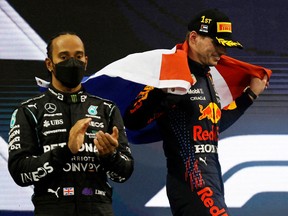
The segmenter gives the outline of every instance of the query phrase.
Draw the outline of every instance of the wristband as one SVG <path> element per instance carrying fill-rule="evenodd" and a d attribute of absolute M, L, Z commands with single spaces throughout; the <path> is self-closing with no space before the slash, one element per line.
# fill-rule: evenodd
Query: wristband
<path fill-rule="evenodd" d="M 250 86 L 247 86 L 244 90 L 244 92 L 248 94 L 250 96 L 255 100 L 258 96 L 251 90 Z"/>

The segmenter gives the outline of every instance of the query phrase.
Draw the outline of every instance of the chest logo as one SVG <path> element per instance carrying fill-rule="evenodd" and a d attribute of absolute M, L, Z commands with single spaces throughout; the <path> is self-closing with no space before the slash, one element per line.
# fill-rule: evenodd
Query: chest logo
<path fill-rule="evenodd" d="M 88 109 L 88 113 L 91 115 L 97 115 L 97 110 L 98 106 L 90 105 L 90 107 Z"/>
<path fill-rule="evenodd" d="M 54 113 L 55 112 L 57 108 L 55 104 L 51 103 L 46 103 L 44 106 L 45 110 L 49 113 Z"/>
<path fill-rule="evenodd" d="M 211 102 L 204 108 L 203 109 L 203 105 L 199 105 L 201 115 L 200 115 L 198 119 L 201 120 L 206 118 L 212 122 L 212 123 L 216 123 L 220 120 L 221 116 L 221 110 L 216 103 Z"/>

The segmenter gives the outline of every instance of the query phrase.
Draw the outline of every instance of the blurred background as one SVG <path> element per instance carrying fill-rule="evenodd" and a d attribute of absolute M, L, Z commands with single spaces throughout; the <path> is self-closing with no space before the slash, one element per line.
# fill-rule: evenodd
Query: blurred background
<path fill-rule="evenodd" d="M 79 1 L 75 0 L 31 0 L 27 1 L 11 0 L 0 0 L 0 159 L 0 215 L 32 215 L 33 207 L 31 201 L 32 187 L 20 188 L 12 180 L 7 170 L 7 149 L 9 122 L 12 112 L 20 102 L 31 97 L 39 92 L 34 76 L 47 79 L 47 74 L 44 62 L 46 55 L 46 43 L 51 36 L 60 31 L 74 31 L 84 40 L 89 61 L 86 77 L 93 74 L 108 64 L 129 54 L 160 48 L 171 48 L 184 41 L 188 22 L 195 13 L 208 8 L 218 8 L 227 14 L 233 23 L 233 36 L 244 45 L 244 50 L 234 49 L 228 50 L 228 55 L 247 62 L 269 68 L 273 70 L 269 88 L 257 100 L 241 119 L 221 135 L 219 149 L 225 187 L 227 204 L 234 216 L 282 216 L 287 214 L 288 188 L 287 184 L 288 172 L 288 61 L 288 27 L 287 18 L 288 2 L 284 0 L 252 0 L 248 1 L 224 0 L 213 1 L 203 0 L 96 0 Z M 165 192 L 166 167 L 161 142 L 142 145 L 131 145 L 135 160 L 135 171 L 130 179 L 124 184 L 111 183 L 114 187 L 114 207 L 116 216 L 167 216 L 171 215 Z"/>

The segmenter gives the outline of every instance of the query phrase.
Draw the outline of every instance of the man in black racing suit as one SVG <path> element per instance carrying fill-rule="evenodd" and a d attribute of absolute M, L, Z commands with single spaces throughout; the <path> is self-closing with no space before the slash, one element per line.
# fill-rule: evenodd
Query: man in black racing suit
<path fill-rule="evenodd" d="M 112 189 L 108 182 L 108 178 L 119 183 L 125 182 L 131 175 L 133 170 L 133 160 L 127 140 L 122 118 L 119 110 L 113 102 L 87 94 L 80 84 L 85 69 L 83 62 L 87 63 L 82 42 L 78 36 L 72 33 L 61 33 L 52 39 L 47 48 L 49 59 L 46 59 L 47 68 L 52 72 L 52 83 L 46 92 L 23 103 L 12 115 L 9 136 L 9 158 L 8 165 L 11 175 L 16 183 L 21 186 L 34 185 L 34 193 L 32 199 L 35 209 L 35 214 L 40 216 L 47 215 L 55 216 L 59 215 L 98 215 L 113 215 L 112 204 Z M 57 65 L 58 56 L 60 59 Z"/>
<path fill-rule="evenodd" d="M 235 107 L 231 110 L 221 110 L 220 100 L 214 88 L 209 66 L 215 66 L 219 60 L 221 55 L 226 52 L 226 46 L 218 44 L 214 41 L 212 25 L 218 22 L 230 22 L 228 18 L 220 12 L 216 10 L 207 10 L 198 15 L 191 23 L 195 22 L 199 24 L 204 17 L 211 20 L 207 28 L 210 32 L 206 35 L 199 33 L 198 29 L 193 27 L 189 28 L 189 33 L 182 50 L 187 50 L 188 66 L 196 81 L 186 95 L 180 95 L 170 94 L 161 89 L 148 86 L 141 92 L 126 111 L 123 118 L 125 126 L 129 129 L 136 130 L 142 128 L 156 119 L 162 136 L 163 142 L 163 147 L 167 161 L 167 167 L 168 171 L 166 185 L 167 193 L 173 215 L 178 216 L 229 216 L 228 210 L 224 200 L 224 192 L 220 166 L 217 151 L 218 139 L 219 133 L 227 128 L 236 121 L 253 102 L 255 95 L 257 96 L 264 90 L 267 80 L 266 76 L 263 80 L 255 77 L 251 78 L 250 87 L 239 97 L 235 101 Z M 229 47 L 240 46 L 239 42 L 231 43 L 227 45 Z M 181 73 L 180 66 L 175 66 L 175 70 Z M 225 36 L 217 32 L 217 36 L 221 38 Z"/>

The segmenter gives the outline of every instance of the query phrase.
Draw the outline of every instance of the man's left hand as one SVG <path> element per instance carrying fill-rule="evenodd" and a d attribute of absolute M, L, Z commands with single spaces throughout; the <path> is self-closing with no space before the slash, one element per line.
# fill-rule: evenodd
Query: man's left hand
<path fill-rule="evenodd" d="M 116 150 L 119 144 L 118 142 L 119 132 L 116 126 L 115 127 L 114 125 L 112 134 L 106 133 L 105 133 L 102 131 L 98 131 L 94 140 L 94 145 L 95 143 L 97 150 L 98 148 L 99 156 L 107 156 L 113 154 Z"/>
<path fill-rule="evenodd" d="M 268 87 L 269 83 L 268 80 L 268 76 L 266 75 L 262 78 L 264 79 L 260 79 L 256 77 L 252 77 L 250 83 L 250 89 L 258 96 L 263 92 L 266 87 Z"/>

